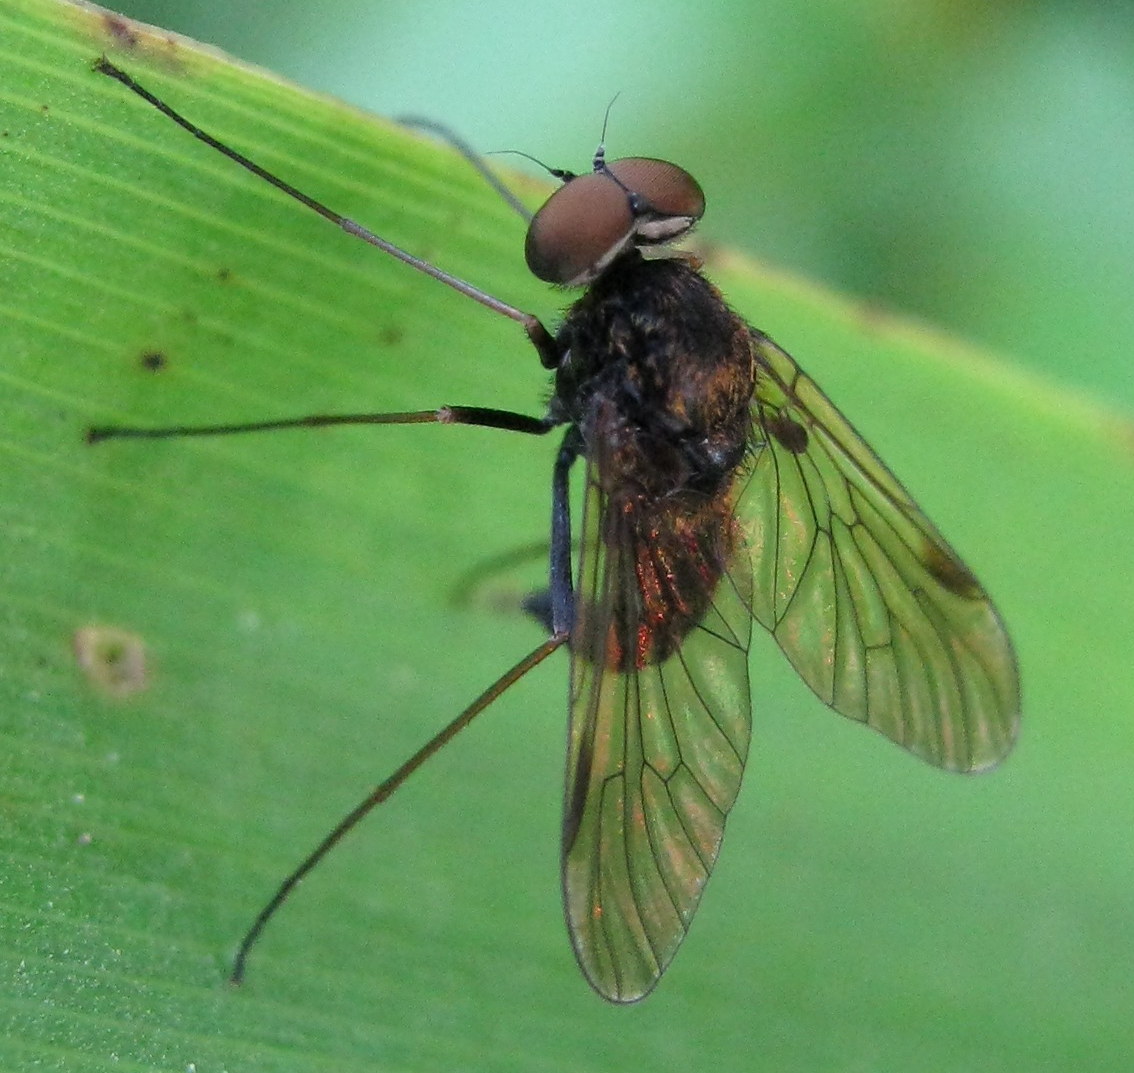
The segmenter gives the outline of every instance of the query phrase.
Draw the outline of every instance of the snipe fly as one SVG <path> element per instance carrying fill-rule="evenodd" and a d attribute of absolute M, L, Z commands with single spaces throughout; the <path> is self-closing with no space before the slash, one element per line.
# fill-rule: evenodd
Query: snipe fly
<path fill-rule="evenodd" d="M 753 620 L 772 634 L 799 675 L 823 702 L 846 717 L 867 724 L 931 764 L 961 773 L 987 768 L 1008 754 L 1018 730 L 1019 688 L 1014 653 L 1000 617 L 981 585 L 875 453 L 786 352 L 732 311 L 690 255 L 659 250 L 690 231 L 704 213 L 704 195 L 692 175 L 672 163 L 644 157 L 607 161 L 601 144 L 588 174 L 552 171 L 563 183 L 529 220 L 525 253 L 530 271 L 554 287 L 583 289 L 553 335 L 534 317 L 406 252 L 298 190 L 194 125 L 104 58 L 94 70 L 114 78 L 198 139 L 345 230 L 522 326 L 554 385 L 542 416 L 460 405 L 407 413 L 320 415 L 212 427 L 91 428 L 88 439 L 214 435 L 332 424 L 466 424 L 537 436 L 564 428 L 552 475 L 548 590 L 530 604 L 547 627 L 547 637 L 362 801 L 279 887 L 242 941 L 232 974 L 238 981 L 262 929 L 298 883 L 348 831 L 507 689 L 560 647 L 570 652 L 569 724 L 561 851 L 564 912 L 577 961 L 593 989 L 611 1002 L 630 1003 L 651 992 L 684 938 L 718 854 L 727 815 L 737 797 L 750 739 L 749 645 Z M 569 472 L 581 460 L 585 486 L 576 570 L 568 492 Z"/>

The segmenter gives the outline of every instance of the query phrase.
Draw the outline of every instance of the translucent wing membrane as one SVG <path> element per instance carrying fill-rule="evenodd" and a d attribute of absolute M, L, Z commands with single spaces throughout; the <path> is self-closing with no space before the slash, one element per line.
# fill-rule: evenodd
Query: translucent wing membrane
<path fill-rule="evenodd" d="M 718 853 L 726 816 L 738 793 L 750 736 L 750 700 L 747 659 L 751 625 L 751 564 L 742 543 L 735 543 L 725 563 L 719 543 L 710 532 L 682 533 L 682 564 L 719 581 L 707 589 L 711 601 L 686 633 L 679 623 L 677 643 L 670 647 L 650 625 L 654 598 L 680 618 L 682 595 L 668 590 L 675 572 L 661 540 L 651 539 L 654 520 L 613 506 L 595 482 L 593 462 L 588 468 L 576 625 L 572 640 L 571 704 L 562 861 L 565 910 L 576 957 L 589 982 L 603 996 L 615 1002 L 632 1002 L 651 991 L 684 937 Z"/>
<path fill-rule="evenodd" d="M 933 765 L 957 771 L 973 771 L 993 765 L 1009 751 L 1017 733 L 1020 689 L 1013 650 L 997 612 L 980 585 L 893 476 L 814 383 L 801 372 L 789 355 L 760 333 L 752 331 L 758 374 L 753 404 L 755 459 L 737 504 L 737 516 L 748 537 L 756 567 L 752 613 L 772 633 L 799 674 L 824 702 L 847 717 L 866 723 Z"/>

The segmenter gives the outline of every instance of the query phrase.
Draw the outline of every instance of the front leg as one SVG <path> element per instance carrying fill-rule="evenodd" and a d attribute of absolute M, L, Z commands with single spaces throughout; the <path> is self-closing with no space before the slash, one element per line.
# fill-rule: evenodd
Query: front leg
<path fill-rule="evenodd" d="M 574 623 L 575 608 L 572 578 L 571 548 L 572 544 L 569 497 L 569 470 L 582 451 L 583 441 L 577 426 L 571 424 L 564 437 L 553 469 L 551 537 L 549 575 L 550 631 L 554 637 L 568 637 Z"/>

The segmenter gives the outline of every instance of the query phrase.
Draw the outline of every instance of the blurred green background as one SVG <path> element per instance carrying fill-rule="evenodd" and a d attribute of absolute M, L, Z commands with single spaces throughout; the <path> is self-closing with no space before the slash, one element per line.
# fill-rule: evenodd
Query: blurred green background
<path fill-rule="evenodd" d="M 1134 408 L 1134 178 L 1134 6 L 1099 2 L 1028 3 L 969 0 L 729 0 L 708 5 L 659 0 L 574 0 L 570 3 L 521 0 L 123 1 L 119 11 L 190 35 L 383 115 L 415 113 L 443 120 L 481 149 L 517 148 L 560 166 L 586 167 L 609 99 L 619 91 L 608 138 L 611 153 L 664 155 L 694 170 L 710 197 L 702 233 L 865 299 L 916 315 L 1011 355 L 1057 378 Z"/>

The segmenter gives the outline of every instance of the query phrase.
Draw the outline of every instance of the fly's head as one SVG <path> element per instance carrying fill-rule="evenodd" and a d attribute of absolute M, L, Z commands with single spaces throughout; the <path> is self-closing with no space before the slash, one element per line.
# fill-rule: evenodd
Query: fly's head
<path fill-rule="evenodd" d="M 601 145 L 594 158 L 594 171 L 585 175 L 557 172 L 565 184 L 550 197 L 531 220 L 524 249 L 529 269 L 541 280 L 564 287 L 586 286 L 600 276 L 620 255 L 629 250 L 671 242 L 688 232 L 703 215 L 706 200 L 698 182 L 687 172 L 673 163 L 651 158 L 626 158 L 607 163 Z"/>

